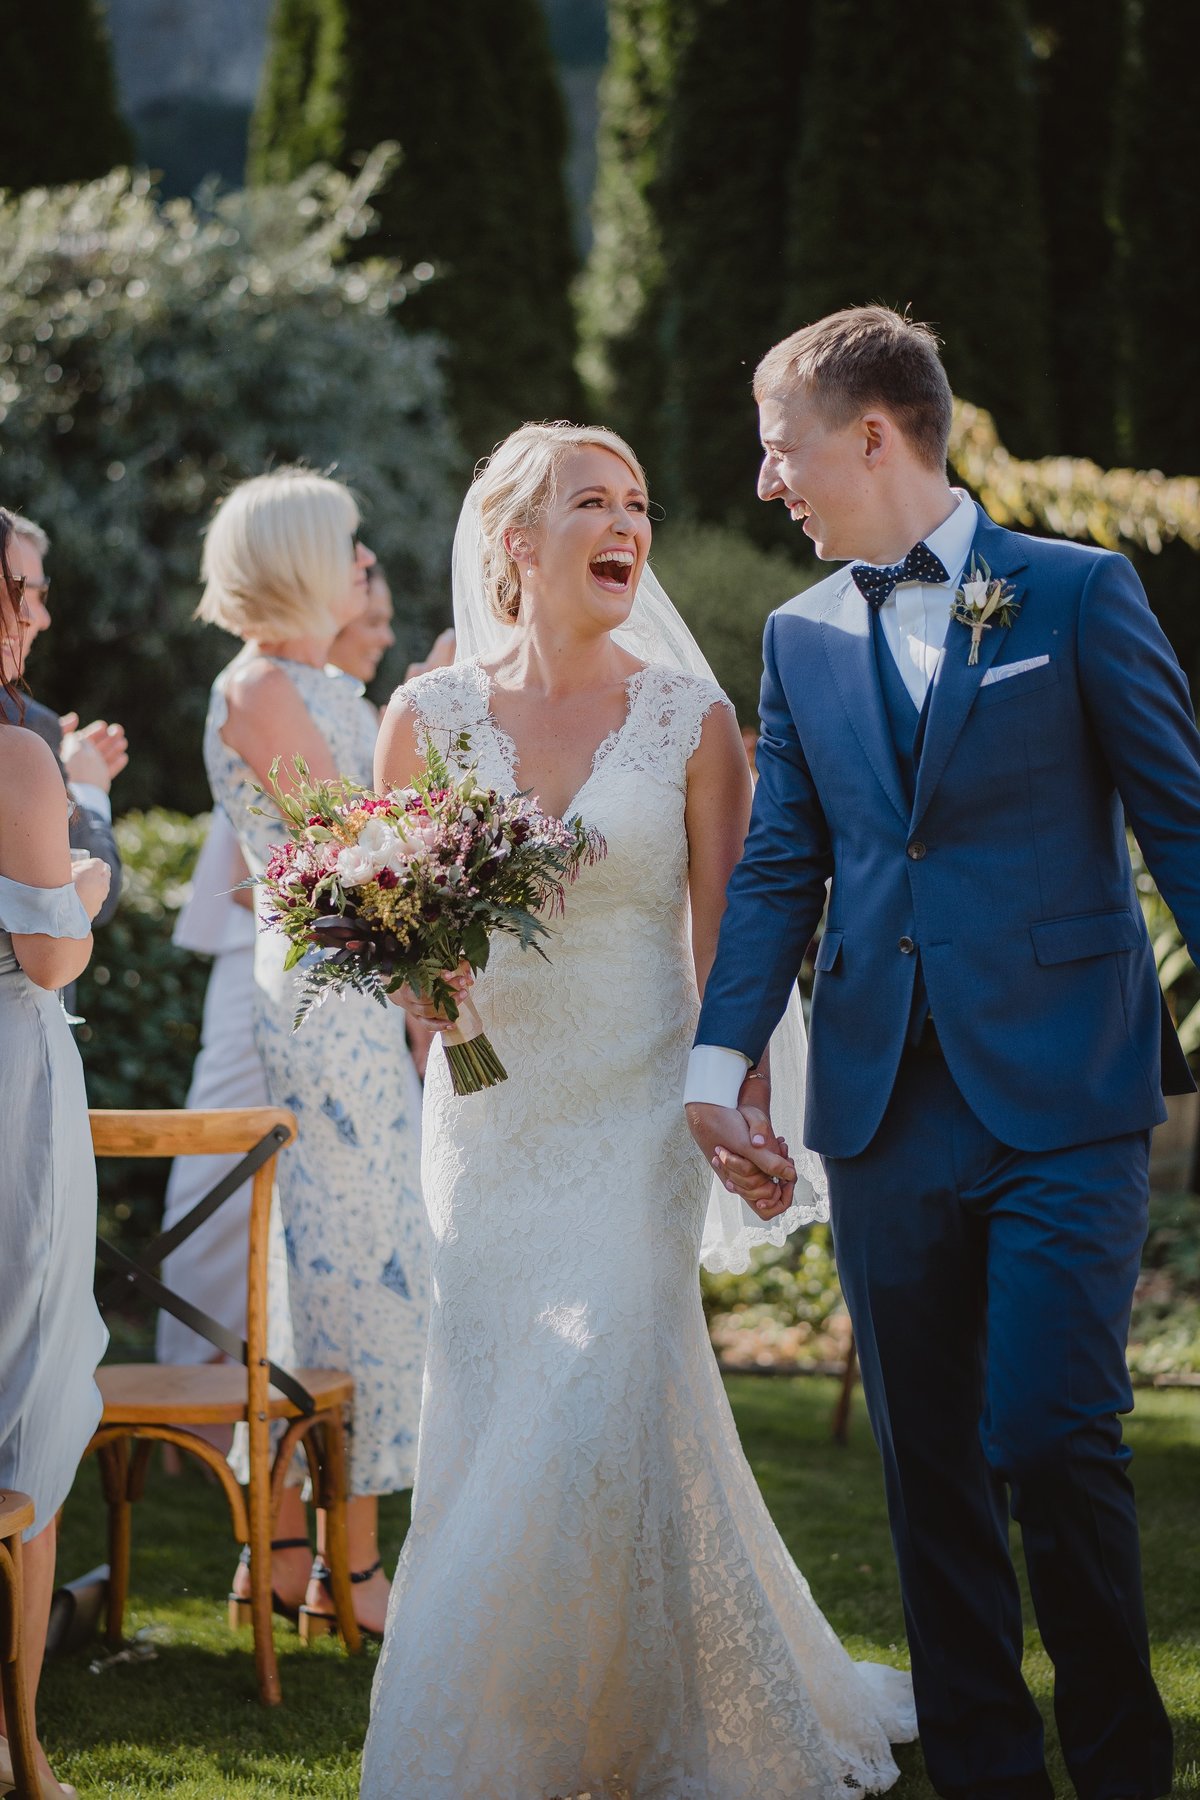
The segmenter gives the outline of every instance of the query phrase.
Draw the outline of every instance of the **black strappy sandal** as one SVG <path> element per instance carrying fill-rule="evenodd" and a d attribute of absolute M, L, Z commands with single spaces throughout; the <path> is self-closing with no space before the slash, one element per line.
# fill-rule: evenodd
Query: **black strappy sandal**
<path fill-rule="evenodd" d="M 234 1630 L 252 1625 L 252 1604 L 249 1596 L 244 1597 L 237 1594 L 231 1589 L 228 1595 L 228 1621 L 230 1629 Z M 294 1624 L 298 1622 L 299 1608 L 287 1605 L 272 1588 L 271 1597 L 273 1613 Z M 310 1550 L 309 1538 L 273 1540 L 270 1546 L 272 1552 L 296 1548 Z M 249 1544 L 245 1544 L 240 1554 L 239 1565 L 248 1569 L 251 1561 L 251 1550 Z"/>
<path fill-rule="evenodd" d="M 299 1609 L 298 1625 L 301 1641 L 307 1645 L 323 1637 L 338 1634 L 337 1614 L 301 1605 Z M 318 1581 L 332 1601 L 332 1587 L 330 1571 L 322 1556 L 314 1557 L 311 1579 Z M 382 1559 L 377 1559 L 368 1569 L 350 1573 L 350 1583 L 359 1584 L 372 1578 L 382 1567 Z M 363 1636 L 381 1643 L 383 1635 L 360 1623 L 359 1629 Z"/>

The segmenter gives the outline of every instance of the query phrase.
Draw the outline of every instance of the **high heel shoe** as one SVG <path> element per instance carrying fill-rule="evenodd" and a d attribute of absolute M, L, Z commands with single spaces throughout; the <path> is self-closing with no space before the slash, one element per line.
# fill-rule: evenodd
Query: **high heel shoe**
<path fill-rule="evenodd" d="M 252 1625 L 252 1604 L 250 1596 L 241 1596 L 231 1589 L 228 1595 L 228 1621 L 230 1629 L 234 1630 Z M 292 1623 L 297 1623 L 299 1609 L 286 1603 L 272 1587 L 271 1596 L 273 1613 Z M 270 1547 L 272 1552 L 290 1549 L 309 1549 L 309 1540 L 304 1537 L 284 1540 L 272 1540 Z M 250 1545 L 245 1544 L 240 1554 L 239 1566 L 249 1568 L 251 1560 Z"/>
<path fill-rule="evenodd" d="M 308 1645 L 323 1637 L 337 1634 L 338 1628 L 335 1612 L 312 1608 L 305 1604 L 299 1607 L 298 1628 L 301 1642 Z M 332 1601 L 332 1584 L 330 1571 L 322 1556 L 317 1555 L 313 1562 L 311 1579 L 317 1581 Z M 360 1584 L 371 1579 L 382 1567 L 382 1559 L 377 1559 L 368 1569 L 350 1572 L 350 1583 Z M 363 1636 L 381 1643 L 383 1634 L 359 1622 L 359 1628 Z"/>
<path fill-rule="evenodd" d="M 15 1776 L 11 1759 L 11 1754 L 7 1740 L 0 1736 L 0 1800 L 16 1792 Z M 78 1792 L 72 1785 L 59 1783 L 56 1779 L 43 1776 L 39 1778 L 39 1800 L 78 1800 Z"/>

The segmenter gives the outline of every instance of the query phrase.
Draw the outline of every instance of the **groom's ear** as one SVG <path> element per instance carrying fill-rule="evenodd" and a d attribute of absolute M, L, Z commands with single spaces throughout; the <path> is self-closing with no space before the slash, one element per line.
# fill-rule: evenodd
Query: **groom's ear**
<path fill-rule="evenodd" d="M 860 421 L 862 440 L 862 455 L 868 468 L 876 468 L 887 462 L 894 452 L 897 435 L 895 424 L 886 413 L 878 411 L 865 414 Z"/>

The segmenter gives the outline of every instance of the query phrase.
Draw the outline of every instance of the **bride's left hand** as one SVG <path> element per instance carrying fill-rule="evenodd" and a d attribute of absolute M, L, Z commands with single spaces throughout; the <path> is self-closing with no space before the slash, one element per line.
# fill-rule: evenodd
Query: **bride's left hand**
<path fill-rule="evenodd" d="M 754 1110 L 748 1120 L 746 1110 L 693 1102 L 685 1108 L 690 1130 L 728 1191 L 736 1193 L 764 1219 L 771 1219 L 790 1207 L 797 1174 L 787 1151 L 775 1135 L 765 1114 Z"/>

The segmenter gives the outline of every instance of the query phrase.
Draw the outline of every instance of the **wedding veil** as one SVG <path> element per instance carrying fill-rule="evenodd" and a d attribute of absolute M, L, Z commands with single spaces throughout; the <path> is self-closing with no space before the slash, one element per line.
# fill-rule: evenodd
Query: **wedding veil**
<path fill-rule="evenodd" d="M 702 1263 L 713 1272 L 741 1272 L 749 1266 L 750 1250 L 761 1244 L 779 1245 L 799 1227 L 829 1217 L 826 1179 L 818 1157 L 803 1147 L 802 1130 L 807 1054 L 807 1039 L 800 994 L 793 986 L 790 1003 L 770 1042 L 772 1119 L 776 1132 L 787 1140 L 798 1175 L 792 1206 L 776 1218 L 765 1222 L 714 1178 L 706 1216 L 700 1254 Z M 513 629 L 497 617 L 485 598 L 483 575 L 483 538 L 476 483 L 464 501 L 455 535 L 452 564 L 456 662 L 501 654 Z M 675 669 L 715 682 L 716 677 L 689 629 L 648 565 L 643 572 L 627 624 L 612 634 L 615 642 L 643 662 Z"/>

